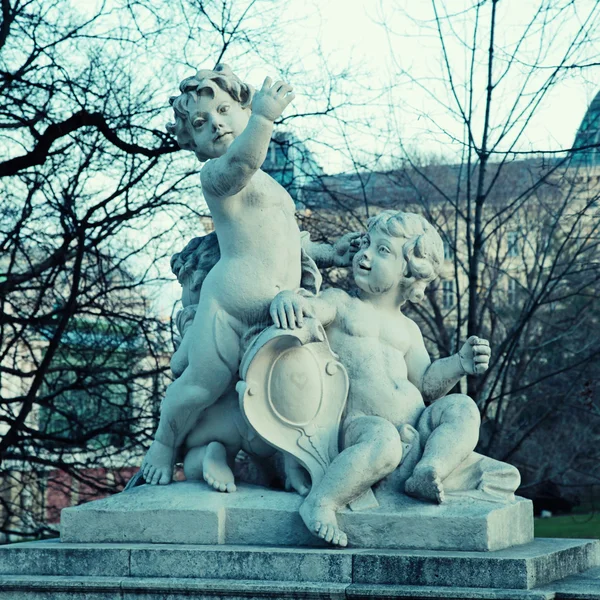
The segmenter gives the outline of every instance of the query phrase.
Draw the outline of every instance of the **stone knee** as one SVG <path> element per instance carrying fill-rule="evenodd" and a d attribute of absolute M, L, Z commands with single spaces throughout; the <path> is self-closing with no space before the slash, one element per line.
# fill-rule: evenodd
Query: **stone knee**
<path fill-rule="evenodd" d="M 373 432 L 375 434 L 370 441 L 369 447 L 370 457 L 370 464 L 373 471 L 377 475 L 377 479 L 381 479 L 395 470 L 399 465 L 401 461 L 403 451 L 401 439 L 397 429 L 389 422 L 381 418 Z"/>
<path fill-rule="evenodd" d="M 161 406 L 161 413 L 166 414 L 173 411 L 177 412 L 188 409 L 199 408 L 206 408 L 219 398 L 217 395 L 211 403 L 210 390 L 203 386 L 197 384 L 186 382 L 181 378 L 172 383 L 168 388 L 164 399 Z"/>
<path fill-rule="evenodd" d="M 450 420 L 472 425 L 479 428 L 481 422 L 481 418 L 479 410 L 475 402 L 468 396 L 464 394 L 452 394 L 441 399 L 440 402 L 444 402 L 444 407 L 440 406 L 442 409 L 441 419 L 445 422 Z"/>
<path fill-rule="evenodd" d="M 199 372 L 194 373 L 189 367 L 185 372 L 168 387 L 163 404 L 162 411 L 165 407 L 167 403 L 171 410 L 188 409 L 193 409 L 204 410 L 216 402 L 231 383 L 232 378 L 228 372 L 227 377 L 219 377 L 215 374 L 203 378 Z"/>

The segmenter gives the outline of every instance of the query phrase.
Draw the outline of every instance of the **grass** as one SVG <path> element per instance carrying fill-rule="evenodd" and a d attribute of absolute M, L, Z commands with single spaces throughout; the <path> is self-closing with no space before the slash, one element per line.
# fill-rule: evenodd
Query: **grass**
<path fill-rule="evenodd" d="M 535 537 L 566 538 L 600 538 L 600 513 L 592 513 L 588 514 L 574 514 L 545 518 L 536 518 L 534 522 L 535 532 Z"/>

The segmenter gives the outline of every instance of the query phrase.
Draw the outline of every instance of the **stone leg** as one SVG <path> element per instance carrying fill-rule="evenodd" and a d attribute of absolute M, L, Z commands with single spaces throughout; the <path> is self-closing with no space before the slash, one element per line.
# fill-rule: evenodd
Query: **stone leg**
<path fill-rule="evenodd" d="M 479 439 L 480 416 L 478 408 L 472 399 L 462 394 L 452 394 L 436 401 L 425 409 L 419 420 L 417 427 L 424 448 L 422 456 L 415 468 L 411 477 L 405 482 L 405 493 L 421 498 L 438 502 L 444 502 L 444 481 L 452 471 L 466 459 L 474 450 Z"/>
<path fill-rule="evenodd" d="M 185 443 L 187 450 L 184 461 L 184 472 L 188 480 L 204 480 L 216 490 L 223 492 L 231 492 L 236 491 L 235 481 L 232 468 L 235 458 L 242 446 L 242 438 L 234 420 L 234 412 L 239 410 L 237 399 L 237 394 L 232 387 L 218 402 L 206 410 L 196 426 L 187 437 Z"/>
<path fill-rule="evenodd" d="M 203 411 L 215 403 L 233 382 L 239 365 L 240 339 L 240 323 L 225 312 L 213 301 L 205 304 L 201 302 L 193 323 L 186 335 L 190 340 L 188 348 L 189 365 L 181 375 L 168 388 L 162 403 L 160 420 L 154 441 L 144 459 L 142 466 L 142 472 L 146 481 L 152 484 L 166 484 L 171 482 L 176 451 L 196 424 Z"/>
<path fill-rule="evenodd" d="M 364 416 L 354 418 L 344 428 L 343 451 L 333 460 L 319 484 L 313 488 L 300 509 L 300 514 L 309 531 L 328 542 L 342 546 L 347 545 L 347 536 L 338 526 L 336 515 L 338 511 L 396 469 L 402 457 L 402 446 L 398 430 L 388 421 L 379 417 Z"/>
<path fill-rule="evenodd" d="M 515 501 L 514 493 L 520 485 L 521 478 L 518 469 L 514 466 L 474 452 L 453 471 L 444 482 L 444 492 L 457 496 L 467 496 L 484 500 L 505 503 Z"/>

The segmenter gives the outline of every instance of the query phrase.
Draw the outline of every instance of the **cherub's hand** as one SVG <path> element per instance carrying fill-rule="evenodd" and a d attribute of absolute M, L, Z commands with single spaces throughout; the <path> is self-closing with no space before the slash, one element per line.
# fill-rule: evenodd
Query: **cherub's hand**
<path fill-rule="evenodd" d="M 352 232 L 345 235 L 338 239 L 333 246 L 334 253 L 333 256 L 333 265 L 339 267 L 346 267 L 351 265 L 354 256 L 360 247 L 360 241 L 363 235 L 361 232 Z"/>
<path fill-rule="evenodd" d="M 252 102 L 252 113 L 260 115 L 273 122 L 281 115 L 283 111 L 294 98 L 293 89 L 291 86 L 280 80 L 272 84 L 271 77 L 266 77 L 261 89 L 255 93 Z"/>
<path fill-rule="evenodd" d="M 471 336 L 465 343 L 458 354 L 461 366 L 467 375 L 483 374 L 488 369 L 491 352 L 490 346 L 488 341 L 482 338 L 475 336 Z"/>
<path fill-rule="evenodd" d="M 302 327 L 304 316 L 310 317 L 314 316 L 312 309 L 306 299 L 299 295 L 293 292 L 284 290 L 277 295 L 272 302 L 270 308 L 270 314 L 273 321 L 276 326 L 281 329 L 295 329 L 296 327 Z"/>

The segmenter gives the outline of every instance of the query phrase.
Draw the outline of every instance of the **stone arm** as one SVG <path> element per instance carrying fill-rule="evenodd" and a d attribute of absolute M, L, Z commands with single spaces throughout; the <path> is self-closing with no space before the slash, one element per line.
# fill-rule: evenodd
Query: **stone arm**
<path fill-rule="evenodd" d="M 342 296 L 345 292 L 338 290 L 327 290 L 319 296 L 308 296 L 295 292 L 284 290 L 277 295 L 271 304 L 270 313 L 274 324 L 280 329 L 293 329 L 304 326 L 304 317 L 315 318 L 325 327 L 332 323 L 337 315 L 339 302 L 343 300 Z"/>
<path fill-rule="evenodd" d="M 489 366 L 490 349 L 488 341 L 472 335 L 463 346 L 459 352 L 449 357 L 436 360 L 432 363 L 425 347 L 421 333 L 418 327 L 414 322 L 410 321 L 411 347 L 405 357 L 407 368 L 408 379 L 419 389 L 425 402 L 430 403 L 446 395 L 460 380 L 465 375 L 482 374 Z"/>
<path fill-rule="evenodd" d="M 212 196 L 218 198 L 225 198 L 239 193 L 248 183 L 256 171 L 260 169 L 267 155 L 273 129 L 273 122 L 280 116 L 284 109 L 294 98 L 290 86 L 280 81 L 271 86 L 271 79 L 267 77 L 260 91 L 255 94 L 252 105 L 252 114 L 245 129 L 231 144 L 224 155 L 218 158 L 208 161 L 201 172 L 202 187 Z"/>
<path fill-rule="evenodd" d="M 313 242 L 307 232 L 303 232 L 302 241 L 302 246 L 306 253 L 312 258 L 319 268 L 340 267 L 346 267 L 352 265 L 352 260 L 359 248 L 361 238 L 363 234 L 359 232 L 348 233 L 343 236 L 332 245 L 325 243 Z"/>

